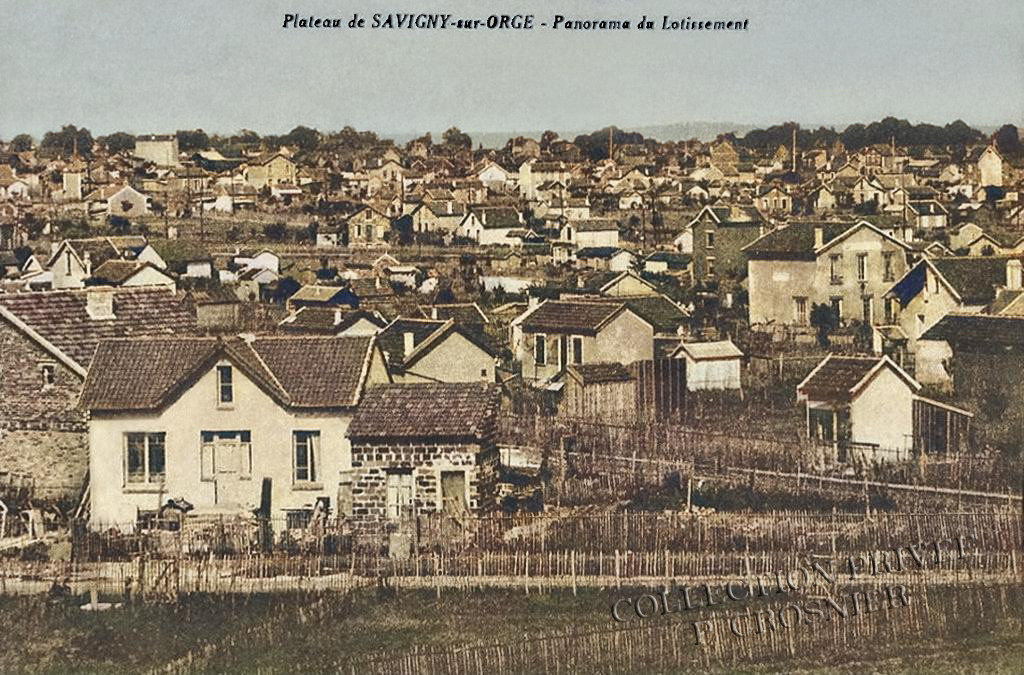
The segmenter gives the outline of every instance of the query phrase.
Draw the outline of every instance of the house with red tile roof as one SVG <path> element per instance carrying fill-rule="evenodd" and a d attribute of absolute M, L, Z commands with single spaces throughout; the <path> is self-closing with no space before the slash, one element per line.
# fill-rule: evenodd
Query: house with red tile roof
<path fill-rule="evenodd" d="M 248 514 L 270 497 L 270 514 L 285 526 L 304 525 L 317 504 L 335 509 L 341 472 L 351 470 L 351 452 L 345 433 L 368 384 L 390 382 L 382 354 L 373 337 L 293 336 L 246 337 L 136 338 L 103 341 L 99 346 L 82 390 L 80 406 L 89 412 L 90 520 L 94 526 L 128 526 L 158 511 L 167 499 L 185 499 L 200 513 Z"/>

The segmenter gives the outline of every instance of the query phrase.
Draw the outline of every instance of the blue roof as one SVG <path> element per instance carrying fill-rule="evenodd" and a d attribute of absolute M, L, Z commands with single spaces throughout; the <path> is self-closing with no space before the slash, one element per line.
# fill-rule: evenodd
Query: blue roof
<path fill-rule="evenodd" d="M 904 307 L 924 288 L 926 280 L 926 263 L 923 261 L 917 265 L 894 286 L 889 293 L 895 296 L 899 301 L 901 306 Z"/>

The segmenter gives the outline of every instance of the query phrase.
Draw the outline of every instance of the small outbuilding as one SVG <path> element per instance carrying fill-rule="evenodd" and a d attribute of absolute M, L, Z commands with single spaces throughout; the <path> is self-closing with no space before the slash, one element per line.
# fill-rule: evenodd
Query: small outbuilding
<path fill-rule="evenodd" d="M 348 429 L 352 449 L 351 512 L 355 519 L 400 521 L 428 513 L 445 513 L 451 515 L 485 512 L 496 506 L 496 486 L 499 455 L 495 439 L 501 392 L 496 385 L 479 383 L 408 383 L 376 386 L 368 391 Z"/>
<path fill-rule="evenodd" d="M 682 343 L 674 353 L 673 358 L 685 360 L 687 389 L 691 391 L 704 390 L 738 390 L 742 389 L 741 374 L 741 360 L 744 353 L 727 339 L 718 341 L 690 343 Z"/>

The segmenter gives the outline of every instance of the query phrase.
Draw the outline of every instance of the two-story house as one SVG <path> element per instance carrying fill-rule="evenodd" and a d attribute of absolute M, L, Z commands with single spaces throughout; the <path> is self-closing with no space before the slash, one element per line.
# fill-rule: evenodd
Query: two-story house
<path fill-rule="evenodd" d="M 746 273 L 746 258 L 742 248 L 764 234 L 766 223 L 761 213 L 754 206 L 705 206 L 686 227 L 692 234 L 693 273 L 695 281 L 704 281 L 740 278 Z"/>
<path fill-rule="evenodd" d="M 1018 296 L 1022 288 L 1021 262 L 1019 258 L 995 257 L 942 257 L 921 260 L 895 284 L 886 295 L 886 325 L 895 327 L 897 331 L 882 331 L 887 338 L 880 346 L 883 351 L 894 355 L 897 361 L 913 368 L 914 375 L 921 382 L 927 384 L 949 383 L 943 364 L 950 356 L 947 344 L 933 341 L 919 341 L 922 335 L 950 313 L 967 314 L 980 313 L 993 303 L 1002 288 Z"/>
<path fill-rule="evenodd" d="M 197 512 L 249 513 L 269 496 L 271 516 L 301 522 L 319 501 L 333 508 L 342 497 L 342 472 L 351 470 L 351 448 L 345 433 L 367 384 L 390 382 L 384 360 L 372 337 L 288 336 L 249 337 L 243 338 L 135 338 L 104 341 L 98 347 L 83 388 L 80 404 L 89 414 L 90 521 L 93 527 L 134 525 L 140 517 L 156 512 L 169 498 L 183 498 L 195 506 Z"/>
<path fill-rule="evenodd" d="M 882 300 L 895 281 L 906 273 L 908 246 L 865 221 L 855 223 L 821 222 L 797 222 L 766 234 L 743 248 L 748 260 L 749 316 L 751 324 L 775 323 L 808 326 L 814 304 L 829 304 L 841 322 L 854 320 L 874 324 L 883 322 L 885 309 Z"/>
<path fill-rule="evenodd" d="M 293 160 L 280 152 L 268 152 L 249 161 L 243 170 L 243 176 L 246 183 L 257 189 L 280 184 L 296 185 L 297 181 L 297 166 Z"/>
<path fill-rule="evenodd" d="M 616 362 L 626 365 L 639 361 L 653 358 L 655 329 L 652 323 L 629 308 L 628 304 L 621 301 L 547 300 L 530 308 L 511 323 L 513 351 L 522 365 L 523 379 L 538 382 L 547 381 L 563 372 L 569 365 Z"/>

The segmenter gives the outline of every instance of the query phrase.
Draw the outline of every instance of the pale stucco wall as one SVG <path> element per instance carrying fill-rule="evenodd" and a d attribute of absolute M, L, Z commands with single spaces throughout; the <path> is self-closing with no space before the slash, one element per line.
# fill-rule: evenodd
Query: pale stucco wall
<path fill-rule="evenodd" d="M 333 508 L 338 494 L 339 472 L 351 469 L 350 445 L 346 436 L 352 410 L 301 412 L 285 410 L 238 369 L 234 368 L 234 401 L 230 407 L 218 406 L 216 369 L 212 368 L 162 412 L 139 414 L 94 414 L 89 424 L 89 455 L 92 525 L 133 523 L 138 510 L 154 510 L 171 498 L 183 497 L 199 509 L 251 509 L 259 506 L 262 478 L 271 477 L 273 516 L 283 516 L 283 509 L 313 505 L 318 497 L 330 497 Z M 201 431 L 251 431 L 252 469 L 249 480 L 226 474 L 220 482 L 201 481 Z M 165 432 L 166 476 L 162 486 L 125 486 L 125 434 L 131 432 Z M 293 481 L 293 431 L 320 431 L 319 474 L 315 483 L 297 484 Z M 376 351 L 366 382 L 387 382 L 388 377 L 383 363 Z"/>
<path fill-rule="evenodd" d="M 448 382 L 495 382 L 495 363 L 492 357 L 458 333 L 452 333 L 418 361 L 396 381 L 405 382 L 437 381 Z"/>
<path fill-rule="evenodd" d="M 900 450 L 908 450 L 912 447 L 913 421 L 913 393 L 908 385 L 890 369 L 884 367 L 865 387 L 850 405 L 851 440 L 857 443 L 878 444 L 881 449 Z"/>

